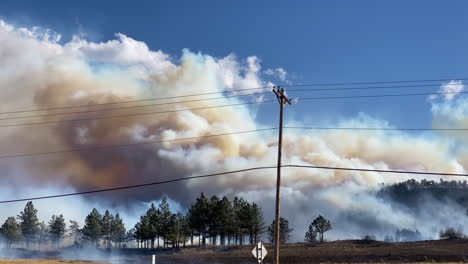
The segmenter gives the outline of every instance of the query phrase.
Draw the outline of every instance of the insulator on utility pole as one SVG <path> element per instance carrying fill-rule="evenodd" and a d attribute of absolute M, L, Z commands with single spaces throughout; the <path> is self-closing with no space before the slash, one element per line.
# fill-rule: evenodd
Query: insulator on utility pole
<path fill-rule="evenodd" d="M 284 89 L 278 86 L 274 86 L 272 91 L 276 96 L 280 105 L 279 131 L 278 146 L 278 153 L 277 176 L 276 196 L 275 219 L 275 242 L 274 240 L 275 248 L 275 263 L 279 264 L 279 256 L 280 234 L 280 198 L 281 176 L 281 168 L 282 146 L 282 140 L 283 118 L 283 112 L 284 108 L 287 104 L 291 104 L 291 100 L 288 98 Z"/>

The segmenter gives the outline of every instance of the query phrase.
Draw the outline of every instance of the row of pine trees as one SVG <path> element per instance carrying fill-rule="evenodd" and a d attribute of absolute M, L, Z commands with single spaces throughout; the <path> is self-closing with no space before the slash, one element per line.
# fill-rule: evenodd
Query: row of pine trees
<path fill-rule="evenodd" d="M 127 231 L 122 219 L 118 213 L 114 215 L 107 210 L 102 215 L 97 209 L 93 209 L 86 217 L 82 229 L 76 221 L 70 220 L 68 228 L 63 215 L 53 215 L 48 223 L 40 222 L 32 202 L 28 202 L 22 212 L 16 217 L 8 217 L 0 229 L 0 234 L 7 247 L 11 247 L 15 243 L 24 243 L 27 248 L 32 248 L 32 243 L 39 251 L 44 244 L 59 248 L 64 238 L 68 238 L 74 246 L 109 247 L 127 247 L 129 242 L 140 248 L 171 247 L 176 248 L 195 245 L 204 246 L 208 244 L 217 245 L 240 245 L 257 243 L 265 233 L 269 241 L 273 243 L 275 231 L 275 224 L 274 220 L 268 228 L 264 221 L 262 210 L 256 203 L 250 203 L 242 198 L 235 197 L 232 201 L 225 197 L 213 196 L 209 198 L 202 193 L 189 208 L 186 214 L 172 212 L 166 197 L 163 197 L 158 206 L 152 204 L 145 214 L 141 216 L 139 220 L 134 227 Z M 304 239 L 308 242 L 316 241 L 318 235 L 323 241 L 323 233 L 331 229 L 330 222 L 320 215 L 311 225 Z M 286 219 L 280 218 L 280 237 L 281 243 L 286 243 L 293 229 L 289 227 L 289 223 Z"/>

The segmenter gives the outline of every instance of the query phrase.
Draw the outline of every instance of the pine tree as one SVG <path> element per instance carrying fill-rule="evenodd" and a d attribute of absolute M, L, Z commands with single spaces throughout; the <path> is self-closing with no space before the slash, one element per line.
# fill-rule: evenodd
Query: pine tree
<path fill-rule="evenodd" d="M 19 225 L 14 217 L 8 217 L 4 224 L 2 225 L 0 229 L 0 233 L 7 243 L 7 248 L 11 248 L 12 244 L 16 242 L 21 240 L 22 236 L 20 225 Z"/>
<path fill-rule="evenodd" d="M 216 212 L 217 210 L 217 219 L 218 223 L 217 224 L 219 227 L 218 231 L 220 236 L 220 241 L 221 245 L 225 244 L 226 237 L 228 237 L 228 241 L 230 240 L 229 235 L 235 232 L 234 228 L 233 227 L 235 223 L 234 214 L 232 204 L 227 197 L 224 197 L 218 202 Z"/>
<path fill-rule="evenodd" d="M 236 222 L 236 229 L 237 227 L 236 234 L 236 243 L 238 237 L 241 245 L 245 244 L 244 243 L 244 238 L 245 234 L 249 232 L 250 226 L 250 218 L 251 220 L 250 211 L 250 204 L 242 198 L 239 198 L 235 197 L 233 203 L 234 210 Z"/>
<path fill-rule="evenodd" d="M 208 216 L 209 214 L 208 220 L 209 218 L 208 227 L 208 231 L 211 238 L 212 244 L 215 245 L 217 244 L 217 236 L 220 231 L 221 225 L 221 214 L 222 210 L 220 202 L 220 199 L 215 195 L 213 196 L 212 196 L 209 202 L 209 207 Z"/>
<path fill-rule="evenodd" d="M 118 212 L 111 223 L 111 241 L 112 241 L 118 245 L 120 248 L 122 243 L 125 237 L 126 231 L 125 226 L 122 219 L 119 214 Z"/>
<path fill-rule="evenodd" d="M 251 219 L 250 226 L 250 233 L 252 237 L 251 241 L 255 244 L 257 243 L 260 238 L 261 235 L 265 232 L 266 228 L 261 207 L 260 207 L 255 203 L 253 203 L 250 207 L 250 221 Z"/>
<path fill-rule="evenodd" d="M 314 225 L 315 230 L 320 236 L 320 242 L 323 242 L 323 239 L 324 233 L 332 229 L 332 227 L 330 221 L 325 218 L 321 215 L 319 215 L 312 223 L 313 227 Z"/>
<path fill-rule="evenodd" d="M 79 243 L 81 232 L 78 222 L 70 219 L 69 236 L 72 240 L 75 246 L 76 245 Z"/>
<path fill-rule="evenodd" d="M 37 209 L 35 209 L 32 202 L 31 201 L 26 204 L 26 205 L 23 212 L 21 212 L 19 216 L 18 214 L 18 218 L 20 221 L 20 225 L 22 233 L 26 241 L 26 245 L 28 249 L 29 247 L 30 242 L 34 239 L 39 230 L 39 221 L 37 215 Z"/>
<path fill-rule="evenodd" d="M 188 219 L 188 214 L 186 215 L 185 216 L 179 213 L 178 215 L 179 219 L 180 222 L 181 220 L 181 230 L 183 238 L 183 241 L 182 241 L 184 249 L 186 246 L 187 241 L 188 243 L 188 238 L 191 238 L 192 236 L 192 230 L 190 227 Z"/>
<path fill-rule="evenodd" d="M 48 239 L 48 230 L 47 225 L 43 222 L 42 221 L 39 225 L 38 238 L 38 246 L 39 251 L 41 250 L 41 246 L 42 242 L 46 242 Z"/>
<path fill-rule="evenodd" d="M 61 238 L 65 235 L 66 229 L 66 224 L 63 215 L 55 216 L 57 215 L 52 215 L 52 217 L 49 223 L 48 229 L 53 241 L 54 239 L 57 245 L 57 248 L 59 248 Z"/>
<path fill-rule="evenodd" d="M 111 238 L 112 224 L 114 217 L 107 209 L 101 219 L 101 235 L 103 236 L 107 247 L 110 248 L 111 244 Z"/>
<path fill-rule="evenodd" d="M 179 243 L 181 240 L 181 234 L 182 232 L 180 220 L 175 214 L 172 214 L 169 219 L 168 223 L 168 227 L 166 235 L 166 239 L 169 241 L 167 242 L 172 244 L 172 248 L 173 247 L 179 248 Z"/>
<path fill-rule="evenodd" d="M 99 243 L 99 239 L 101 236 L 102 232 L 101 225 L 102 217 L 98 211 L 96 210 L 98 209 L 93 209 L 91 213 L 87 216 L 85 220 L 85 224 L 82 231 L 84 238 L 88 240 L 91 244 L 95 244 L 97 248 Z"/>
<path fill-rule="evenodd" d="M 147 243 L 144 243 L 148 240 L 151 239 L 151 225 L 149 217 L 146 213 L 145 215 L 144 215 L 140 217 L 140 221 L 135 225 L 135 237 L 138 241 L 138 242 L 141 248 L 142 247 L 146 244 L 145 248 L 146 246 L 147 248 Z"/>
<path fill-rule="evenodd" d="M 162 233 L 160 229 L 162 228 L 161 219 L 161 214 L 160 210 L 156 208 L 154 204 L 152 203 L 150 208 L 149 209 L 146 214 L 149 220 L 149 231 L 148 229 L 150 240 L 151 238 L 151 248 L 154 248 L 154 242 L 156 238 L 158 242 L 158 248 L 159 246 L 159 237 Z"/>
<path fill-rule="evenodd" d="M 282 217 L 280 219 L 280 243 L 285 243 L 289 240 L 290 234 L 293 230 L 293 229 L 289 227 L 289 223 L 288 220 L 287 220 Z M 272 243 L 276 242 L 275 241 L 276 226 L 276 222 L 274 219 L 272 223 L 268 228 L 268 232 L 269 240 Z"/>
<path fill-rule="evenodd" d="M 312 222 L 309 226 L 308 230 L 305 235 L 304 241 L 308 243 L 313 243 L 317 241 L 317 232 L 312 224 Z"/>
<path fill-rule="evenodd" d="M 209 224 L 209 208 L 210 202 L 202 192 L 200 196 L 197 200 L 195 204 L 193 204 L 189 210 L 189 224 L 192 230 L 196 230 L 198 236 L 202 239 L 202 243 L 199 243 L 200 246 L 206 244 L 205 238 L 206 236 L 206 232 L 208 228 Z"/>
<path fill-rule="evenodd" d="M 163 238 L 164 242 L 164 247 L 166 246 L 166 242 L 170 226 L 170 222 L 172 214 L 170 210 L 169 204 L 166 196 L 163 196 L 159 205 L 159 208 L 161 215 L 159 228 L 158 228 L 160 236 Z"/>

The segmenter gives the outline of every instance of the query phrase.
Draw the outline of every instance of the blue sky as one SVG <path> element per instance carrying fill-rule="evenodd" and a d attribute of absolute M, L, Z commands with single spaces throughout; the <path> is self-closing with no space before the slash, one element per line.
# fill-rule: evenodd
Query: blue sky
<path fill-rule="evenodd" d="M 181 50 L 185 48 L 218 57 L 234 53 L 240 58 L 255 55 L 261 58 L 263 69 L 281 67 L 287 70 L 290 80 L 295 83 L 347 82 L 450 78 L 467 76 L 466 58 L 468 54 L 468 17 L 466 13 L 468 2 L 464 1 L 263 1 L 133 1 L 39 1 L 5 0 L 0 3 L 0 16 L 10 22 L 26 26 L 39 25 L 56 30 L 66 38 L 77 32 L 86 33 L 88 40 L 103 41 L 114 38 L 114 33 L 119 32 L 146 43 L 154 50 L 161 50 L 176 57 L 181 56 Z M 430 105 L 424 97 L 411 98 L 344 100 L 316 102 L 305 102 L 289 109 L 290 118 L 315 120 L 316 116 L 334 118 L 355 116 L 361 111 L 400 127 L 428 127 L 430 119 Z M 267 123 L 276 122 L 269 114 L 277 109 L 273 106 L 261 108 L 260 117 Z M 420 91 L 430 91 L 421 87 Z M 370 92 L 355 92 L 361 94 Z M 386 93 L 393 91 L 380 91 Z"/>
<path fill-rule="evenodd" d="M 176 58 L 180 58 L 183 48 L 221 58 L 233 53 L 242 61 L 251 56 L 259 56 L 263 70 L 281 67 L 287 71 L 289 81 L 294 84 L 386 81 L 458 78 L 467 77 L 468 33 L 468 1 L 409 1 L 405 0 L 383 1 L 253 1 L 103 1 L 61 1 L 43 0 L 39 1 L 5 0 L 0 2 L 0 18 L 12 24 L 27 27 L 38 26 L 51 29 L 61 34 L 64 42 L 69 41 L 72 35 L 79 34 L 89 41 L 97 42 L 115 39 L 115 33 L 122 33 L 136 40 L 145 42 L 152 50 L 160 50 Z M 328 122 L 357 117 L 361 112 L 399 127 L 426 128 L 431 126 L 431 104 L 425 95 L 420 97 L 313 101 L 302 101 L 287 108 L 286 121 L 299 120 L 305 125 L 314 125 L 324 120 Z M 451 169 L 456 172 L 465 168 L 465 152 L 447 153 L 452 150 L 436 140 L 400 137 L 405 133 L 387 137 L 377 136 L 370 143 L 383 153 L 377 153 L 375 160 L 389 162 L 395 169 L 410 168 L 414 164 L 422 164 L 436 171 Z M 333 96 L 423 92 L 437 91 L 438 87 L 393 90 L 299 93 L 290 92 L 291 96 Z M 277 126 L 277 104 L 272 104 L 259 107 L 258 121 L 266 126 Z M 341 154 L 340 144 L 329 144 L 330 151 L 322 153 L 326 158 L 333 153 L 344 166 L 362 166 L 348 163 L 348 156 Z M 468 101 L 462 101 L 459 106 L 440 110 L 441 119 L 456 116 L 453 109 L 465 110 Z M 309 196 L 300 203 L 295 200 L 289 201 L 297 210 L 290 209 L 295 215 L 299 212 L 309 213 L 300 206 L 311 206 Z M 339 196 L 348 201 L 354 201 L 351 191 L 344 195 L 338 188 Z M 452 126 L 463 124 L 467 111 L 458 114 L 462 121 Z M 331 140 L 342 141 L 343 137 L 331 137 Z M 306 195 L 315 193 L 322 190 L 314 189 Z M 377 217 L 386 216 L 379 211 Z M 4 141 L 5 145 L 9 146 L 11 141 Z M 392 210 L 388 216 L 396 216 Z M 384 179 L 376 177 L 375 182 Z M 281 80 L 273 79 L 280 85 Z M 18 144 L 10 144 L 16 149 Z M 417 217 L 414 223 L 420 224 Z M 378 205 L 370 203 L 372 208 Z M 425 159 L 424 154 L 431 154 Z"/>

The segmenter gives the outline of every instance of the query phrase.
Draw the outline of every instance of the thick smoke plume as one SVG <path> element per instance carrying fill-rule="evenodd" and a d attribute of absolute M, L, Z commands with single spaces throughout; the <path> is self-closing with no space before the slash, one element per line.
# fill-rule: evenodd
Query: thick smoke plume
<path fill-rule="evenodd" d="M 61 41 L 60 35 L 49 30 L 19 28 L 0 20 L 0 81 L 1 113 L 18 109 L 44 109 L 79 105 L 98 104 L 200 93 L 229 92 L 241 93 L 239 89 L 272 85 L 265 77 L 275 76 L 287 82 L 286 70 L 262 70 L 259 59 L 254 56 L 242 60 L 233 55 L 218 58 L 185 50 L 180 58 L 152 50 L 144 43 L 118 33 L 116 39 L 97 43 L 76 36 L 69 41 Z M 0 184 L 11 190 L 33 187 L 58 190 L 65 188 L 79 191 L 142 183 L 194 175 L 275 164 L 277 147 L 276 131 L 167 142 L 108 150 L 82 151 L 52 155 L 4 159 L 0 161 Z M 406 180 L 409 175 L 392 175 L 376 173 L 284 168 L 283 214 L 290 217 L 295 231 L 294 240 L 301 240 L 309 222 L 320 213 L 330 218 L 335 225 L 329 238 L 359 237 L 370 232 L 380 237 L 399 228 L 418 229 L 428 238 L 436 236 L 442 224 L 455 226 L 466 220 L 466 215 L 455 206 L 428 203 L 434 212 L 451 211 L 450 222 L 441 214 L 435 217 L 405 211 L 373 195 L 382 185 Z M 156 114 L 28 126 L 0 128 L 0 155 L 27 153 L 203 136 L 264 128 L 257 119 L 255 106 L 237 106 Z M 373 169 L 414 170 L 465 173 L 468 162 L 463 134 L 410 134 L 398 131 L 297 131 L 287 130 L 284 140 L 284 163 Z M 186 207 L 202 191 L 210 195 L 241 195 L 262 205 L 267 221 L 272 220 L 275 179 L 274 171 L 265 170 L 224 176 L 207 180 L 196 180 L 146 189 L 122 191 L 87 197 L 89 202 L 98 202 L 131 208 L 133 204 L 158 199 L 164 194 Z M 264 99 L 253 92 L 248 97 L 228 97 L 207 101 L 186 102 L 170 105 L 111 110 L 15 120 L 3 120 L 1 124 L 11 124 L 54 121 L 204 107 Z M 447 102 L 442 98 L 431 98 L 434 126 L 468 126 L 468 99 L 450 97 Z M 351 120 L 340 122 L 334 126 L 391 127 L 388 123 L 362 114 Z M 87 111 L 106 108 L 116 108 L 122 104 L 36 112 L 32 115 Z M 0 118 L 28 116 L 32 113 L 0 114 Z M 189 97 L 155 102 L 172 102 L 203 97 Z M 155 103 L 151 101 L 124 105 L 142 105 Z"/>

